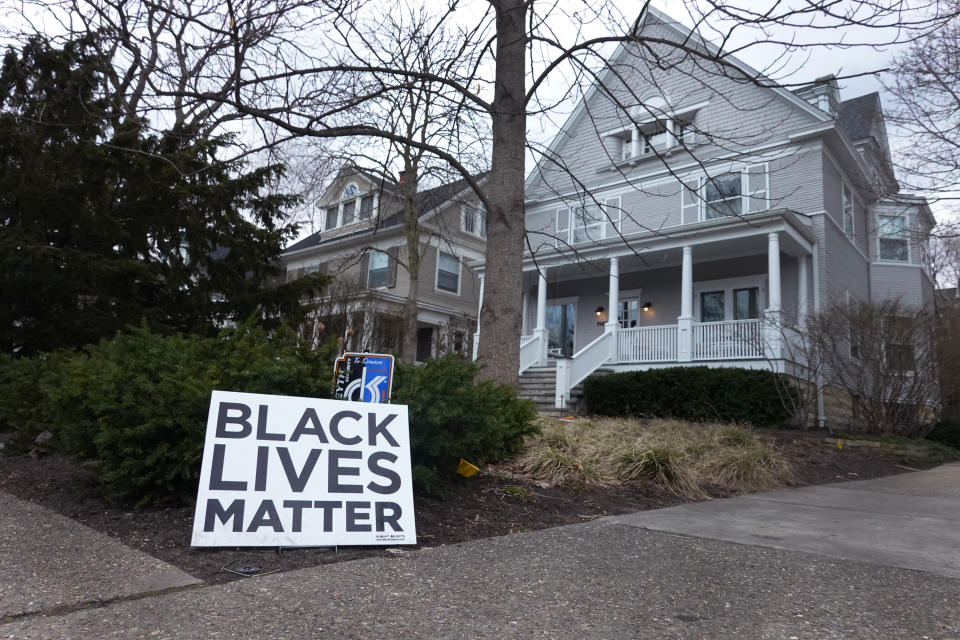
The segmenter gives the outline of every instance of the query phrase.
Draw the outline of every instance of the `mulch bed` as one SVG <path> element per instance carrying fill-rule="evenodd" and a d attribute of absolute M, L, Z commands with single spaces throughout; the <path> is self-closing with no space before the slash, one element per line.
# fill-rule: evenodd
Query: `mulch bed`
<path fill-rule="evenodd" d="M 190 547 L 193 507 L 135 510 L 108 505 L 96 497 L 88 485 L 82 464 L 55 454 L 36 458 L 26 455 L 0 459 L 0 489 L 49 508 L 124 542 L 129 546 L 166 561 L 211 584 L 231 581 L 243 577 L 234 571 L 246 567 L 258 569 L 260 573 L 292 570 L 316 565 L 389 555 L 397 550 L 366 547 L 275 549 L 228 548 L 224 549 L 194 549 Z M 690 501 L 653 486 L 576 490 L 543 487 L 510 476 L 497 468 L 454 483 L 444 501 L 420 495 L 415 498 L 418 541 L 423 548 L 582 522 L 599 517 L 679 504 Z M 804 485 L 866 479 L 908 471 L 896 458 L 860 450 L 839 450 L 811 442 L 809 434 L 790 432 L 769 432 L 794 465 L 798 485 Z M 722 492 L 713 492 L 711 497 L 726 497 Z"/>

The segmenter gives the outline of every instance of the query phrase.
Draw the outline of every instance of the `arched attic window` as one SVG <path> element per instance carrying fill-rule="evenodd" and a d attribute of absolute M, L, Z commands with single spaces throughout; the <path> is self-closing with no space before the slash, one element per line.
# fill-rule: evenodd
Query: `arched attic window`
<path fill-rule="evenodd" d="M 634 161 L 667 153 L 676 148 L 693 146 L 694 141 L 693 118 L 699 105 L 685 109 L 675 109 L 670 103 L 669 96 L 659 95 L 646 96 L 636 105 L 630 108 L 628 114 L 630 122 L 624 129 L 613 134 L 620 142 L 620 161 Z"/>

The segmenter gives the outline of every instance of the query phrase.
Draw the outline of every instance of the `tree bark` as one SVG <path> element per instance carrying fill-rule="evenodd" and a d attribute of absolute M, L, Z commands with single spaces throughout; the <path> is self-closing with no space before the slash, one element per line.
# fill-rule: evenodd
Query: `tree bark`
<path fill-rule="evenodd" d="M 422 254 L 419 239 L 419 227 L 417 193 L 419 176 L 417 163 L 411 162 L 409 155 L 405 160 L 405 168 L 404 181 L 401 185 L 401 192 L 403 200 L 403 214 L 406 245 L 406 263 L 409 280 L 403 312 L 403 339 L 400 357 L 405 361 L 413 363 L 416 359 L 418 320 L 418 296 L 419 276 Z"/>
<path fill-rule="evenodd" d="M 521 323 L 522 273 L 524 231 L 524 167 L 526 132 L 525 75 L 525 60 L 528 37 L 526 20 L 529 8 L 526 0 L 490 0 L 496 14 L 497 34 L 495 88 L 492 113 L 492 164 L 485 191 L 488 204 L 487 221 L 486 283 L 480 323 L 481 331 L 478 358 L 483 367 L 480 377 L 516 386 L 518 378 Z"/>

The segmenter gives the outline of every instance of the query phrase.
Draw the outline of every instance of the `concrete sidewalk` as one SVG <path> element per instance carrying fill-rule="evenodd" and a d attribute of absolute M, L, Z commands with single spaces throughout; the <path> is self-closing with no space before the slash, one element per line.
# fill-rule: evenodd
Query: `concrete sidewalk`
<path fill-rule="evenodd" d="M 126 546 L 116 540 L 45 508 L 0 492 L 0 620 L 43 611 L 64 610 L 183 587 L 201 583 L 197 579 L 170 565 Z"/>
<path fill-rule="evenodd" d="M 922 571 L 765 546 L 763 537 L 743 544 L 651 530 L 637 518 L 700 506 L 703 520 L 733 520 L 724 509 L 740 509 L 741 497 L 439 548 L 255 578 L 223 585 L 144 598 L 58 615 L 25 617 L 0 627 L 0 637 L 25 638 L 566 638 L 819 638 L 960 638 L 960 582 L 947 571 Z M 954 497 L 958 465 L 933 471 L 823 488 L 822 521 L 840 521 L 860 513 L 843 502 L 854 502 L 885 517 L 882 534 L 894 540 L 912 532 L 913 522 L 941 515 L 955 541 L 960 500 Z M 800 491 L 775 494 L 776 500 L 752 500 L 750 508 L 769 508 L 768 517 L 782 519 L 789 505 L 808 510 L 814 500 Z M 942 565 L 955 564 L 960 544 L 943 549 Z M 772 523 L 757 511 L 754 521 L 766 527 Z"/>

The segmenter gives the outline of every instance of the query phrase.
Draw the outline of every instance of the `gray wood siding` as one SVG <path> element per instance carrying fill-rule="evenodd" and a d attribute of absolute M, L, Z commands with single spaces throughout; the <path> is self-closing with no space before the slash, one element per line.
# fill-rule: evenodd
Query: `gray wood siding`
<path fill-rule="evenodd" d="M 709 101 L 695 116 L 694 127 L 701 132 L 693 151 L 699 162 L 723 154 L 784 138 L 785 132 L 807 127 L 816 122 L 813 116 L 773 91 L 724 76 L 701 61 L 695 64 L 692 58 L 683 59 L 663 46 L 663 54 L 677 66 L 669 69 L 648 65 L 631 46 L 622 58 L 613 64 L 622 79 L 610 79 L 608 92 L 596 91 L 578 116 L 569 122 L 556 140 L 555 157 L 562 160 L 562 166 L 545 160 L 538 164 L 526 196 L 532 200 L 578 191 L 578 180 L 590 188 L 600 180 L 609 181 L 619 175 L 613 164 L 620 156 L 600 134 L 628 126 L 631 120 L 622 109 L 654 95 L 667 95 L 673 105 L 681 106 Z M 647 172 L 663 163 L 653 155 L 621 170 L 628 175 Z M 686 153 L 671 154 L 668 162 L 673 165 L 690 162 Z M 673 32 L 659 26 L 651 26 L 657 37 L 677 38 Z"/>
<path fill-rule="evenodd" d="M 919 267 L 907 265 L 903 266 L 892 265 L 872 264 L 871 272 L 872 300 L 878 303 L 888 300 L 898 300 L 904 305 L 913 309 L 919 309 L 924 307 L 924 277 Z"/>
<path fill-rule="evenodd" d="M 821 282 L 821 303 L 827 305 L 832 301 L 845 302 L 847 291 L 863 302 L 870 299 L 869 263 L 844 234 L 841 228 L 828 217 L 824 222 L 825 265 L 825 281 Z"/>
<path fill-rule="evenodd" d="M 479 289 L 478 278 L 461 261 L 460 276 L 460 291 L 459 295 L 436 289 L 436 274 L 438 254 L 438 247 L 431 246 L 426 249 L 422 259 L 417 294 L 419 301 L 444 307 L 460 314 L 466 314 L 472 317 L 476 316 Z M 401 275 L 402 269 L 398 273 L 398 288 L 401 284 L 401 277 L 405 278 L 404 291 L 409 287 L 409 277 L 405 274 Z M 443 248 L 444 253 L 457 254 L 456 248 Z"/>
<path fill-rule="evenodd" d="M 785 208 L 802 213 L 816 212 L 824 209 L 824 193 L 820 183 L 820 176 L 823 169 L 823 158 L 819 142 L 793 146 L 790 152 L 783 157 L 774 159 L 769 162 L 770 208 Z"/>

